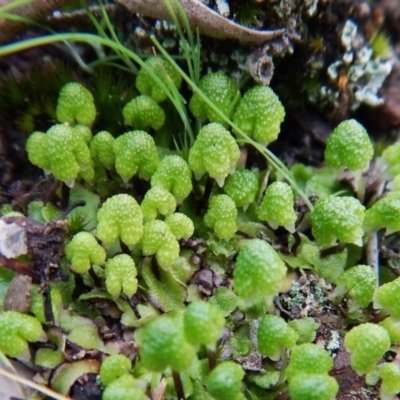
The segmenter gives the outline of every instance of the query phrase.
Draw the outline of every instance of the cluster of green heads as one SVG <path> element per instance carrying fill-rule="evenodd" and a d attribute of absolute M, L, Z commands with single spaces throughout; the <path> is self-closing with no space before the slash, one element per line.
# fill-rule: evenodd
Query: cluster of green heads
<path fill-rule="evenodd" d="M 97 115 L 93 95 L 79 83 L 68 83 L 60 92 L 56 112 L 58 122 L 47 131 L 32 133 L 27 142 L 28 160 L 76 192 L 97 200 L 91 202 L 90 221 L 67 239 L 65 259 L 74 274 L 81 274 L 96 294 L 116 303 L 124 313 L 123 326 L 135 329 L 135 341 L 140 345 L 139 358 L 132 360 L 120 354 L 111 354 L 102 364 L 99 372 L 105 400 L 146 399 L 147 388 L 155 389 L 162 373 L 171 387 L 174 374 L 181 374 L 186 397 L 222 400 L 246 398 L 242 388 L 246 374 L 241 365 L 230 359 L 211 365 L 205 354 L 216 351 L 225 328 L 229 327 L 232 335 L 230 342 L 234 355 L 243 356 L 254 350 L 270 361 L 283 360 L 283 373 L 267 371 L 252 380 L 263 389 L 276 386 L 277 392 L 271 392 L 272 399 L 287 385 L 292 400 L 329 400 L 338 393 L 338 383 L 328 374 L 334 363 L 328 352 L 313 342 L 318 325 L 311 317 L 288 322 L 273 312 L 273 299 L 284 285 L 289 267 L 309 268 L 335 286 L 334 299 L 339 303 L 346 297 L 349 314 L 357 315 L 372 304 L 388 314 L 381 324 L 362 323 L 346 334 L 344 344 L 352 352 L 351 365 L 358 374 L 372 374 L 382 381 L 382 393 L 397 393 L 400 389 L 400 369 L 393 363 L 377 364 L 391 347 L 400 341 L 400 278 L 377 287 L 376 271 L 369 265 L 346 265 L 347 249 L 322 259 L 319 252 L 339 244 L 362 247 L 378 230 L 385 229 L 388 234 L 400 230 L 400 193 L 398 189 L 400 173 L 400 146 L 396 144 L 388 147 L 379 159 L 385 166 L 393 190 L 367 208 L 362 204 L 362 172 L 373 158 L 373 146 L 364 128 L 356 120 L 347 120 L 338 125 L 328 139 L 324 159 L 331 175 L 339 174 L 346 168 L 352 172 L 359 189 L 356 195 L 339 196 L 326 188 L 314 192 L 320 197 L 306 216 L 314 241 L 302 233 L 295 254 L 282 255 L 267 241 L 256 237 L 260 230 L 273 242 L 275 229 L 282 227 L 290 234 L 296 233 L 299 216 L 295 209 L 295 188 L 288 183 L 303 170 L 304 189 L 316 187 L 312 170 L 293 167 L 293 176 L 279 172 L 245 168 L 240 160 L 241 150 L 235 129 L 229 130 L 225 119 L 197 93 L 190 98 L 189 107 L 200 129 L 187 152 L 161 147 L 156 139 L 166 120 L 166 94 L 156 83 L 149 71 L 167 84 L 180 88 L 182 79 L 165 59 L 151 56 L 135 79 L 139 94 L 123 108 L 124 123 L 134 129 L 124 133 L 102 131 L 93 133 L 91 128 Z M 263 146 L 277 139 L 285 113 L 279 99 L 269 87 L 255 86 L 243 94 L 231 78 L 219 72 L 205 75 L 198 86 L 208 99 L 242 132 Z M 28 342 L 45 341 L 43 306 L 37 300 L 27 314 L 11 311 L 0 313 L 0 350 L 12 357 L 19 357 L 28 351 Z M 210 246 L 202 256 L 232 282 L 218 288 L 208 300 L 188 288 L 189 277 L 199 269 L 182 245 L 192 237 L 203 237 Z M 144 317 L 138 320 L 127 310 L 125 300 L 135 295 L 139 288 L 159 302 L 159 311 L 149 305 L 142 308 Z M 247 328 L 256 320 L 256 336 L 238 326 L 231 314 L 238 309 L 247 316 L 242 324 Z M 52 287 L 51 294 L 56 321 L 64 299 L 60 288 Z M 100 289 L 89 278 L 94 273 L 105 285 Z M 50 364 L 54 367 L 63 362 L 59 351 Z M 70 326 L 60 316 L 59 325 Z"/>

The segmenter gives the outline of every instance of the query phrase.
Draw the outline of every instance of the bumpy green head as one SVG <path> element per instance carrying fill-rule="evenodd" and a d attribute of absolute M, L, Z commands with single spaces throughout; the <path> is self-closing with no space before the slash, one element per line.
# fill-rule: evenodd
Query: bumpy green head
<path fill-rule="evenodd" d="M 279 257 L 278 253 L 265 241 L 258 239 L 250 239 L 242 247 L 239 252 L 233 274 L 234 280 L 234 290 L 241 298 L 252 298 L 260 296 L 272 296 L 279 292 L 280 287 L 287 271 L 285 264 Z"/>
<path fill-rule="evenodd" d="M 0 350 L 5 354 L 11 357 L 17 357 L 25 355 L 28 351 L 28 342 L 46 341 L 46 336 L 39 321 L 34 317 L 14 311 L 7 311 L 0 314 Z"/>
<path fill-rule="evenodd" d="M 225 319 L 222 311 L 216 306 L 208 302 L 202 301 L 194 301 L 186 309 L 184 315 L 184 330 L 187 340 L 192 344 L 196 346 L 202 344 L 210 347 L 214 347 L 216 342 L 220 337 L 225 323 Z"/>
<path fill-rule="evenodd" d="M 76 272 L 81 273 L 85 273 L 91 268 L 91 264 L 100 265 L 104 264 L 106 256 L 106 252 L 98 243 L 93 235 L 88 232 L 78 232 L 67 245 L 65 249 L 66 257 L 71 263 L 71 268 Z"/>
<path fill-rule="evenodd" d="M 168 316 L 161 316 L 149 323 L 144 329 L 140 346 L 140 354 L 141 360 L 144 366 L 151 371 L 160 372 L 170 366 L 172 370 L 180 372 L 187 370 L 194 360 L 195 356 L 194 348 L 187 342 L 184 336 L 182 327 L 180 322 Z"/>
<path fill-rule="evenodd" d="M 245 169 L 239 169 L 241 170 L 236 170 L 234 174 L 229 176 L 225 182 L 223 190 L 224 189 L 225 193 L 229 195 L 235 203 L 237 207 L 243 207 L 245 208 L 254 201 L 258 191 L 259 187 L 259 183 L 257 177 L 255 173 L 249 170 Z"/>
<path fill-rule="evenodd" d="M 153 220 L 157 218 L 159 214 L 166 216 L 171 214 L 175 211 L 177 204 L 175 198 L 169 191 L 165 189 L 161 186 L 155 186 L 148 190 L 141 204 L 141 208 L 143 213 L 144 220 L 145 222 Z"/>
<path fill-rule="evenodd" d="M 269 86 L 255 86 L 247 91 L 244 95 L 239 104 L 234 115 L 233 122 L 246 133 L 262 144 L 266 145 L 276 140 L 280 131 L 280 126 L 284 119 L 285 113 L 283 106 L 279 99 Z"/>
<path fill-rule="evenodd" d="M 125 356 L 121 354 L 114 354 L 110 356 L 102 363 L 100 371 L 100 379 L 102 384 L 107 386 L 112 382 L 121 376 L 128 374 L 131 368 L 131 361 Z"/>
<path fill-rule="evenodd" d="M 97 229 L 97 237 L 106 244 L 111 244 L 119 239 L 127 245 L 132 246 L 141 240 L 143 232 L 143 215 L 140 207 L 134 198 L 126 194 L 120 194 L 108 198 L 99 211 L 97 215 L 98 224 Z"/>
<path fill-rule="evenodd" d="M 344 243 L 352 243 L 361 246 L 364 233 L 362 226 L 364 219 L 364 207 L 357 199 L 350 197 L 327 196 L 318 201 L 311 215 L 312 223 L 312 233 L 319 244 L 323 246 L 329 246 L 334 244 L 338 240 Z"/>
<path fill-rule="evenodd" d="M 337 280 L 337 291 L 343 291 L 347 292 L 351 298 L 351 309 L 363 308 L 367 307 L 373 298 L 377 281 L 376 275 L 373 269 L 367 265 L 358 265 L 351 268 L 342 273 Z"/>
<path fill-rule="evenodd" d="M 294 210 L 294 199 L 292 190 L 289 185 L 283 182 L 273 182 L 266 190 L 258 211 L 259 220 L 267 221 L 270 226 L 276 230 L 279 226 L 283 226 L 290 232 L 294 232 L 295 228 L 295 223 L 297 219 L 297 216 Z"/>
<path fill-rule="evenodd" d="M 279 350 L 281 346 L 287 348 L 292 348 L 295 344 L 298 338 L 298 334 L 280 317 L 273 315 L 265 315 L 261 320 L 257 332 L 258 351 L 264 356 L 267 356 L 275 360 L 279 359 Z"/>
<path fill-rule="evenodd" d="M 200 179 L 206 172 L 217 181 L 218 185 L 222 187 L 227 176 L 235 171 L 236 165 L 240 155 L 240 150 L 235 140 L 231 135 L 221 124 L 215 123 L 210 123 L 202 128 L 199 133 L 194 144 L 189 153 L 189 165 L 195 175 L 196 179 Z"/>
<path fill-rule="evenodd" d="M 350 363 L 353 369 L 360 375 L 371 372 L 373 371 L 377 363 L 389 349 L 391 344 L 388 332 L 382 327 L 373 323 L 364 323 L 353 328 L 346 334 L 344 343 L 345 343 L 346 348 L 352 352 Z"/>
<path fill-rule="evenodd" d="M 75 82 L 72 82 L 65 85 L 62 89 L 59 95 L 56 111 L 57 120 L 61 123 L 67 123 L 70 125 L 80 124 L 90 126 L 93 124 L 96 116 L 96 110 L 93 97 L 89 90 L 79 83 Z"/>
<path fill-rule="evenodd" d="M 400 277 L 390 282 L 382 285 L 379 288 L 376 295 L 376 299 L 380 306 L 390 311 L 391 316 L 397 320 L 400 320 Z"/>
<path fill-rule="evenodd" d="M 136 97 L 126 104 L 122 112 L 126 124 L 131 126 L 135 129 L 140 130 L 146 130 L 149 128 L 156 130 L 160 129 L 164 125 L 165 115 L 164 111 L 152 97 L 144 95 Z"/>
<path fill-rule="evenodd" d="M 365 168 L 373 157 L 373 147 L 365 128 L 354 119 L 344 121 L 338 125 L 328 138 L 325 153 L 325 161 L 327 165 L 336 168 L 346 167 L 352 170 L 357 170 Z"/>
<path fill-rule="evenodd" d="M 92 139 L 90 143 L 90 152 L 92 159 L 99 162 L 107 169 L 112 169 L 114 165 L 115 161 L 115 156 L 113 148 L 114 144 L 114 137 L 110 133 L 105 131 L 101 131 L 96 134 Z"/>
<path fill-rule="evenodd" d="M 156 170 L 159 164 L 159 159 L 154 140 L 149 134 L 143 131 L 130 131 L 118 137 L 114 143 L 114 151 L 116 159 L 115 166 L 118 173 L 125 182 L 137 173 L 141 179 L 149 180 Z"/>
<path fill-rule="evenodd" d="M 178 203 L 180 203 L 189 195 L 193 188 L 192 181 L 192 173 L 186 161 L 182 157 L 175 155 L 167 156 L 162 159 L 156 171 L 151 178 L 151 185 L 156 186 L 158 185 L 163 187 L 175 196 Z"/>
<path fill-rule="evenodd" d="M 165 218 L 165 222 L 169 227 L 177 240 L 183 239 L 189 239 L 193 235 L 194 231 L 194 225 L 192 220 L 184 214 L 180 213 L 173 213 Z"/>
<path fill-rule="evenodd" d="M 206 213 L 204 217 L 204 221 L 206 225 L 214 230 L 217 235 L 220 239 L 229 239 L 233 237 L 236 232 L 237 228 L 236 224 L 237 210 L 234 202 L 229 196 L 225 195 L 217 195 L 212 197 L 210 201 L 209 208 Z"/>
<path fill-rule="evenodd" d="M 331 400 L 337 395 L 339 388 L 337 381 L 332 377 L 326 374 L 307 374 L 299 373 L 289 381 L 289 392 L 291 400 Z"/>
<path fill-rule="evenodd" d="M 382 228 L 386 228 L 386 233 L 389 234 L 400 230 L 400 191 L 390 192 L 384 197 L 380 199 L 370 208 L 365 212 L 365 219 L 364 223 L 367 228 L 377 230 Z"/>
<path fill-rule="evenodd" d="M 217 107 L 221 111 L 228 117 L 230 118 L 234 108 L 240 98 L 240 93 L 236 84 L 231 78 L 221 72 L 219 72 L 206 74 L 200 81 L 199 87 L 202 91 Z M 218 122 L 222 124 L 226 124 L 200 97 L 196 92 L 192 97 L 189 104 L 190 109 L 196 118 L 207 119 L 211 122 Z"/>
<path fill-rule="evenodd" d="M 178 90 L 180 88 L 182 79 L 180 74 L 176 71 L 170 63 L 161 57 L 149 57 L 145 63 L 148 69 L 154 74 L 168 87 L 170 81 L 175 85 Z M 166 99 L 167 95 L 157 82 L 152 77 L 146 69 L 142 67 L 139 72 L 136 79 L 136 86 L 141 94 L 150 96 L 158 103 Z"/>
<path fill-rule="evenodd" d="M 121 376 L 109 384 L 105 389 L 102 395 L 102 400 L 148 400 L 148 397 L 144 394 L 143 389 L 138 386 L 133 376 L 128 374 L 126 374 Z"/>
<path fill-rule="evenodd" d="M 244 376 L 244 371 L 240 365 L 231 361 L 226 361 L 217 365 L 217 367 L 211 371 L 207 379 L 206 385 L 209 393 L 217 400 L 244 400 L 245 397 L 241 391 L 242 380 Z"/>
<path fill-rule="evenodd" d="M 28 139 L 26 147 L 29 159 L 32 163 L 44 169 L 49 171 L 58 179 L 64 182 L 69 186 L 73 186 L 76 178 L 79 176 L 90 182 L 94 177 L 93 163 L 88 146 L 83 135 L 75 132 L 72 128 L 67 125 L 54 125 L 45 134 L 41 132 L 34 132 Z"/>
<path fill-rule="evenodd" d="M 131 297 L 137 292 L 137 280 L 136 278 L 137 272 L 135 264 L 132 258 L 126 254 L 120 254 L 107 260 L 105 268 L 106 284 L 107 291 L 115 298 L 119 296 L 121 292 L 125 294 L 129 297 Z"/>
<path fill-rule="evenodd" d="M 153 220 L 145 224 L 142 243 L 143 254 L 147 256 L 154 255 L 155 253 L 158 264 L 162 268 L 167 269 L 179 258 L 179 244 L 173 233 L 165 221 Z"/>

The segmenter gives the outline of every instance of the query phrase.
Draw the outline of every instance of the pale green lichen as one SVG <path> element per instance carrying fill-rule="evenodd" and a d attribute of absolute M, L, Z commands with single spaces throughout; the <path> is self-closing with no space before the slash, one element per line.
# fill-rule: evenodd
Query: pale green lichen
<path fill-rule="evenodd" d="M 379 305 L 384 308 L 388 310 L 393 318 L 400 321 L 400 277 L 391 282 L 384 284 L 378 288 L 376 295 L 376 299 Z"/>

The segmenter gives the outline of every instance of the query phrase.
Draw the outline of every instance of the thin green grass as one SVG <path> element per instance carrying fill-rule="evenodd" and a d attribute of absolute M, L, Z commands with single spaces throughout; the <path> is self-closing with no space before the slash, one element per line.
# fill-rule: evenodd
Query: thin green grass
<path fill-rule="evenodd" d="M 89 44 L 93 47 L 104 46 L 112 49 L 121 60 L 125 62 L 130 72 L 136 73 L 137 69 L 132 62 L 137 64 L 146 71 L 155 82 L 161 87 L 176 109 L 184 125 L 185 133 L 182 144 L 185 154 L 194 142 L 194 135 L 186 107 L 186 102 L 170 79 L 166 79 L 167 85 L 156 76 L 138 55 L 124 46 L 119 40 L 106 13 L 103 3 L 99 1 L 105 23 L 111 35 L 110 39 L 106 32 L 90 11 L 88 10 L 89 16 L 98 31 L 98 35 L 86 33 L 54 33 L 48 36 L 25 40 L 0 47 L 0 57 L 30 48 L 62 41 L 81 42 Z M 249 144 L 256 148 L 276 170 L 282 174 L 310 210 L 314 209 L 313 205 L 297 183 L 289 170 L 269 149 L 252 139 L 229 119 L 199 88 L 198 83 L 200 79 L 200 52 L 199 33 L 195 40 L 185 13 L 178 0 L 168 0 L 164 0 L 175 23 L 181 40 L 185 58 L 188 65 L 188 76 L 153 35 L 151 39 L 160 54 L 167 59 L 193 91 L 198 94 L 207 105 L 224 121 L 228 124 L 239 137 L 237 143 Z M 171 5 L 171 1 L 175 4 L 188 36 L 187 41 L 179 19 Z M 103 61 L 108 63 L 108 58 Z"/>

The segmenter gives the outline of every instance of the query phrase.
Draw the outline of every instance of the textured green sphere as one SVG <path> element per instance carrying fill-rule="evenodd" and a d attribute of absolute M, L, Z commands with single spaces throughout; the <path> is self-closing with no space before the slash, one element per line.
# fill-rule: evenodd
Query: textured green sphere
<path fill-rule="evenodd" d="M 367 166 L 373 155 L 373 147 L 367 132 L 362 125 L 355 120 L 352 119 L 344 121 L 337 126 L 328 138 L 325 153 L 325 160 L 327 165 L 335 168 L 346 167 L 352 170 L 357 170 L 365 168 Z"/>
<path fill-rule="evenodd" d="M 221 310 L 216 306 L 204 301 L 197 301 L 190 304 L 187 308 L 184 315 L 184 328 L 185 334 L 189 342 L 195 345 L 203 344 L 206 345 L 212 345 L 218 340 L 222 333 L 223 328 L 225 324 L 225 319 Z"/>
<path fill-rule="evenodd" d="M 272 296 L 279 292 L 280 287 L 285 276 L 287 268 L 284 263 L 280 258 L 277 252 L 265 241 L 258 239 L 253 239 L 246 242 L 240 250 L 233 274 L 234 280 L 234 290 L 241 298 L 252 298 L 256 296 Z"/>

